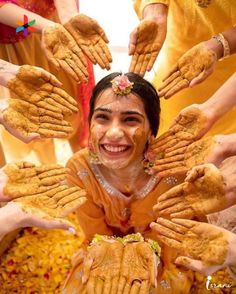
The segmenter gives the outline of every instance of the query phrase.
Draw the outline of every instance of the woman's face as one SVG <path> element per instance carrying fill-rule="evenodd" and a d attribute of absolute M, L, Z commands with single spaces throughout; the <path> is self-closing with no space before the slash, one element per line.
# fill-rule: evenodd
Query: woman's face
<path fill-rule="evenodd" d="M 146 143 L 151 134 L 149 122 L 145 112 L 142 100 L 132 93 L 125 96 L 118 96 L 113 92 L 112 88 L 105 89 L 96 100 L 95 104 L 94 113 L 91 120 L 90 133 L 90 139 L 95 152 L 96 152 L 102 164 L 111 169 L 119 169 L 124 168 L 142 158 Z"/>

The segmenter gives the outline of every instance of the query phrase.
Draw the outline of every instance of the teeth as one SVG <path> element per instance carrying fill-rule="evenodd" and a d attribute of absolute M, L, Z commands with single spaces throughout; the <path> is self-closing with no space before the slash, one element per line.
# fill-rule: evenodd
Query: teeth
<path fill-rule="evenodd" d="M 122 152 L 126 150 L 127 150 L 128 147 L 126 146 L 117 146 L 117 147 L 109 145 L 103 145 L 106 150 L 110 152 Z"/>

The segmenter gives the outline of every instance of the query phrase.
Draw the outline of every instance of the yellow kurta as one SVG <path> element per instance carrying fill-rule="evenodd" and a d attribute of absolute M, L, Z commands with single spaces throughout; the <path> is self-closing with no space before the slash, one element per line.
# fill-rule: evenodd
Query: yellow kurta
<path fill-rule="evenodd" d="M 134 196 L 127 197 L 111 186 L 104 178 L 99 170 L 99 166 L 90 164 L 88 160 L 88 151 L 84 149 L 74 155 L 69 161 L 68 166 L 71 170 L 68 180 L 73 185 L 86 189 L 87 193 L 87 202 L 78 209 L 77 214 L 80 225 L 85 235 L 85 240 L 90 241 L 96 233 L 101 234 L 121 236 L 135 232 L 139 232 L 144 236 L 150 238 L 155 239 L 155 233 L 149 228 L 149 224 L 156 219 L 152 209 L 158 197 L 164 192 L 180 182 L 182 178 L 176 178 L 176 180 L 166 179 L 158 183 L 153 176 L 145 187 L 140 191 L 138 196 Z M 173 288 L 175 294 L 185 293 L 189 293 L 193 279 L 193 275 L 191 271 L 180 268 L 173 264 L 173 260 L 177 257 L 175 252 L 169 248 L 162 246 L 162 252 L 163 270 L 159 273 L 157 293 L 173 293 Z M 81 263 L 77 263 L 74 267 L 65 287 L 63 294 L 80 293 L 82 290 L 80 278 Z"/>
<path fill-rule="evenodd" d="M 209 39 L 213 36 L 230 28 L 236 23 L 236 0 L 211 0 L 207 8 L 203 8 L 198 5 L 196 0 L 133 0 L 135 9 L 140 18 L 142 17 L 142 9 L 147 5 L 153 3 L 163 3 L 169 5 L 168 10 L 167 36 L 163 47 L 157 61 L 154 82 L 156 89 L 160 86 L 163 78 L 169 70 L 185 52 L 195 45 L 201 42 Z M 183 90 L 172 97 L 168 100 L 161 99 L 161 119 L 160 134 L 167 130 L 174 118 L 179 112 L 183 108 L 194 103 L 201 103 L 205 101 L 236 71 L 236 54 L 224 60 L 217 63 L 214 73 L 203 82 L 195 87 Z M 236 132 L 236 110 L 235 108 L 217 122 L 210 132 L 212 134 L 224 134 Z"/>

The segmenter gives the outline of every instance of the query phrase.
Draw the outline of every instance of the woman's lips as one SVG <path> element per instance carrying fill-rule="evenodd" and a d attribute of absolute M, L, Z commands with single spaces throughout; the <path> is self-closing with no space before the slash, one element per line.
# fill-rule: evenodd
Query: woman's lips
<path fill-rule="evenodd" d="M 102 150 L 106 152 L 107 154 L 112 155 L 120 155 L 126 152 L 130 149 L 131 146 L 127 145 L 118 145 L 104 144 L 99 145 L 101 146 Z"/>

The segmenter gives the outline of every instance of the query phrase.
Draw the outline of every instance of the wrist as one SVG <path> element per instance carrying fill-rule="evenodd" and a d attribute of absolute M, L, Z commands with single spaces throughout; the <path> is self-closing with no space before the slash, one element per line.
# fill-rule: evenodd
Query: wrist
<path fill-rule="evenodd" d="M 207 124 L 209 127 L 210 128 L 216 121 L 218 117 L 217 118 L 217 113 L 214 108 L 214 105 L 210 105 L 209 106 L 208 101 L 205 102 L 201 104 L 197 104 L 196 103 L 196 107 L 194 103 L 193 107 L 194 106 L 201 110 L 204 115 L 205 116 L 207 120 Z"/>
<path fill-rule="evenodd" d="M 35 24 L 35 28 L 38 30 L 36 31 L 41 33 L 43 30 L 43 29 L 52 27 L 56 26 L 57 23 L 42 17 L 40 17 L 40 20 Z"/>
<path fill-rule="evenodd" d="M 227 139 L 227 135 L 215 135 L 214 137 L 215 141 L 219 147 L 219 157 L 222 163 L 228 156 L 229 152 L 229 143 Z"/>
<path fill-rule="evenodd" d="M 78 12 L 74 12 L 72 13 L 73 12 L 69 12 L 67 13 L 66 13 L 60 17 L 60 22 L 62 25 L 66 25 L 69 21 L 70 22 L 71 19 L 76 16 L 79 15 Z"/>
<path fill-rule="evenodd" d="M 147 20 L 151 20 L 157 22 L 155 23 L 162 24 L 167 23 L 167 18 L 168 8 L 165 4 L 157 3 L 154 4 L 150 4 L 146 6 L 143 10 L 143 19 Z"/>
<path fill-rule="evenodd" d="M 7 99 L 0 99 L 0 124 L 4 126 L 4 112 L 9 106 L 9 100 Z"/>
<path fill-rule="evenodd" d="M 229 256 L 228 260 L 228 265 L 236 276 L 236 235 L 235 233 L 231 233 L 230 247 L 228 256 Z"/>
<path fill-rule="evenodd" d="M 218 141 L 219 141 L 222 146 L 222 154 L 224 158 L 230 157 L 236 155 L 236 146 L 235 142 L 236 138 L 236 133 L 234 134 L 222 135 L 218 135 L 216 136 Z"/>
<path fill-rule="evenodd" d="M 235 156 L 236 154 L 236 143 L 235 145 L 236 139 L 236 133 L 234 133 L 232 134 L 224 135 L 224 144 L 225 156 L 228 157 Z"/>
<path fill-rule="evenodd" d="M 14 64 L 1 60 L 0 61 L 0 85 L 7 87 L 7 84 L 9 80 L 15 77 L 19 70 L 20 66 Z"/>
<path fill-rule="evenodd" d="M 4 207 L 0 208 L 1 213 L 0 214 L 0 222 L 5 224 L 3 225 L 5 226 L 1 226 L 0 233 L 0 239 L 4 237 L 7 234 L 21 227 L 22 227 L 22 214 L 19 207 L 13 202 L 8 202 Z"/>
<path fill-rule="evenodd" d="M 217 59 L 218 60 L 222 58 L 224 53 L 224 49 L 222 44 L 213 37 L 213 38 L 210 39 L 204 42 L 203 42 L 206 48 L 208 48 L 208 49 L 213 51 L 214 52 L 215 52 Z"/>

